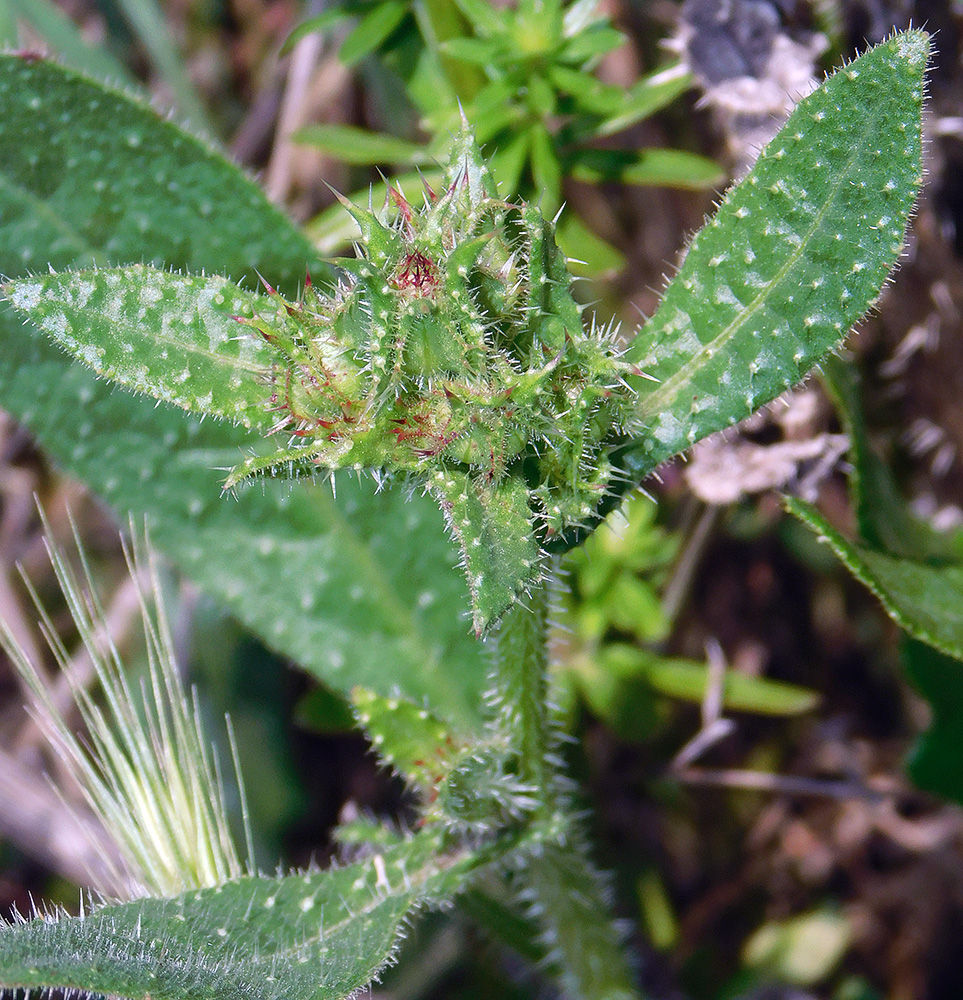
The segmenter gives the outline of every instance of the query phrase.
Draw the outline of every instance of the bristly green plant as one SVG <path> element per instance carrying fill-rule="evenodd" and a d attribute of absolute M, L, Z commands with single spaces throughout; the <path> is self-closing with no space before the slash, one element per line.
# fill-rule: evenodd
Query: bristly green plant
<path fill-rule="evenodd" d="M 373 832 L 369 857 L 345 869 L 274 877 L 247 873 L 213 888 L 95 907 L 81 918 L 52 913 L 0 930 L 0 983 L 12 986 L 63 986 L 128 997 L 336 998 L 362 987 L 394 955 L 400 930 L 414 909 L 450 899 L 482 871 L 510 888 L 540 933 L 533 948 L 568 997 L 627 998 L 638 995 L 571 800 L 549 688 L 547 631 L 553 556 L 579 542 L 621 495 L 662 461 L 769 401 L 827 357 L 874 301 L 899 254 L 920 181 L 922 88 L 929 39 L 914 30 L 895 36 L 845 67 L 805 100 L 691 245 L 656 314 L 625 342 L 582 316 L 551 224 L 534 206 L 498 198 L 467 123 L 457 138 L 444 184 L 414 207 L 397 191 L 380 211 L 348 206 L 361 231 L 358 257 L 336 262 L 337 280 L 245 180 L 205 148 L 127 97 L 35 58 L 0 58 L 0 269 L 14 277 L 5 284 L 0 396 L 67 468 L 86 478 L 113 503 L 147 516 L 153 540 L 266 637 L 353 698 L 359 723 L 421 803 L 416 834 Z M 339 507 L 309 486 L 277 494 L 270 477 L 329 475 L 338 467 L 394 476 L 427 491 L 438 503 L 461 550 L 475 632 L 494 636 L 487 696 L 471 699 L 480 659 L 457 616 L 460 600 L 426 529 L 424 503 L 394 507 L 397 491 L 342 490 Z M 103 376 L 183 409 L 104 389 L 50 347 L 51 340 Z M 226 467 L 229 486 L 260 476 L 265 486 L 219 502 L 216 466 Z M 265 276 L 263 293 L 241 283 L 256 269 Z M 296 291 L 306 262 L 314 280 Z"/>

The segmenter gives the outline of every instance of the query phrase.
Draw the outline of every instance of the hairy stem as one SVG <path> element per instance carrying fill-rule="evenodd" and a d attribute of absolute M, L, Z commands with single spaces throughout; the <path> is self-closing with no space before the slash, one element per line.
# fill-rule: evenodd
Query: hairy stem
<path fill-rule="evenodd" d="M 539 844 L 522 862 L 523 895 L 531 916 L 539 926 L 551 970 L 568 997 L 589 1000 L 631 1000 L 638 997 L 610 912 L 603 879 L 589 859 L 569 798 L 556 749 L 548 695 L 547 613 L 550 587 L 543 581 L 529 596 L 525 605 L 517 602 L 505 616 L 498 632 L 495 677 L 500 728 L 518 752 L 518 777 L 533 788 L 539 803 L 530 821 L 540 827 Z"/>
<path fill-rule="evenodd" d="M 539 812 L 542 816 L 553 811 L 557 797 L 556 767 L 553 762 L 547 694 L 548 682 L 547 622 L 548 586 L 543 580 L 532 591 L 524 604 L 518 600 L 502 618 L 497 638 L 494 678 L 500 728 L 518 753 L 518 778 L 533 788 L 540 800 Z"/>

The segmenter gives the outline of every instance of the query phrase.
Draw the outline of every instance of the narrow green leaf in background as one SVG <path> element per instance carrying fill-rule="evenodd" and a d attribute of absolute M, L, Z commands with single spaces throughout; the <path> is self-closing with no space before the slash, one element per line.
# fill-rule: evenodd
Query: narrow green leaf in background
<path fill-rule="evenodd" d="M 185 64 L 170 34 L 168 23 L 156 0 L 116 0 L 117 5 L 133 31 L 144 46 L 159 77 L 164 83 L 174 99 L 176 111 L 195 129 L 213 138 L 215 133 L 211 126 L 208 116 L 189 77 Z"/>
<path fill-rule="evenodd" d="M 359 22 L 344 41 L 339 52 L 339 58 L 344 65 L 350 67 L 375 50 L 398 26 L 410 10 L 408 0 L 381 0 Z"/>
<path fill-rule="evenodd" d="M 315 124 L 306 126 L 293 133 L 293 141 L 333 155 L 343 162 L 362 165 L 393 163 L 407 165 L 430 163 L 431 159 L 421 146 L 390 135 L 375 133 L 353 126 L 334 124 Z"/>
<path fill-rule="evenodd" d="M 105 82 L 136 87 L 137 83 L 125 66 L 104 47 L 89 44 L 82 36 L 76 24 L 51 0 L 8 0 L 3 6 L 13 18 L 22 20 L 43 39 L 50 52 L 65 64 L 81 72 L 85 72 Z"/>
<path fill-rule="evenodd" d="M 963 565 L 935 565 L 890 555 L 846 540 L 813 506 L 795 498 L 787 498 L 786 508 L 826 541 L 848 570 L 879 598 L 889 616 L 912 636 L 955 658 L 963 660 Z"/>
<path fill-rule="evenodd" d="M 693 85 L 693 76 L 680 65 L 659 70 L 641 79 L 631 86 L 614 113 L 601 124 L 598 131 L 598 135 L 613 135 L 628 128 L 661 110 Z"/>
<path fill-rule="evenodd" d="M 706 157 L 680 150 L 650 148 L 639 150 L 593 149 L 580 150 L 570 172 L 574 180 L 596 184 L 606 182 L 626 184 L 687 188 L 699 190 L 721 183 L 725 176 L 718 163 Z"/>
<path fill-rule="evenodd" d="M 912 779 L 920 788 L 963 804 L 963 754 L 959 751 L 963 743 L 963 666 L 958 659 L 946 655 L 925 644 L 907 638 L 901 649 L 903 664 L 910 682 L 931 707 L 932 717 L 929 726 L 918 738 L 908 757 L 907 768 Z"/>
<path fill-rule="evenodd" d="M 932 559 L 939 563 L 963 559 L 963 532 L 939 532 L 923 520 L 914 516 L 899 491 L 891 473 L 872 447 L 862 409 L 859 373 L 855 362 L 830 356 L 824 365 L 823 376 L 850 441 L 848 478 L 852 505 L 856 516 L 860 541 L 868 547 L 896 556 L 925 561 Z"/>

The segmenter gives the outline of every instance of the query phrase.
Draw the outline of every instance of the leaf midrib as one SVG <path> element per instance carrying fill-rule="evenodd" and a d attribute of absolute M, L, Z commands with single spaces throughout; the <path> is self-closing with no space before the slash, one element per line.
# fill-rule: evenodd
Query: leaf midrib
<path fill-rule="evenodd" d="M 235 357 L 219 353 L 192 341 L 186 341 L 163 333 L 156 329 L 149 337 L 145 335 L 138 324 L 128 319 L 113 320 L 100 309 L 87 306 L 80 310 L 75 307 L 71 307 L 76 311 L 91 313 L 107 326 L 132 335 L 134 339 L 143 343 L 148 341 L 175 347 L 185 353 L 195 355 L 230 370 L 242 369 L 253 375 L 265 375 L 271 371 L 270 365 L 247 362 L 239 356 Z M 195 309 L 189 324 L 183 324 L 189 329 L 203 326 L 203 318 L 199 310 Z M 70 272 L 71 278 L 81 278 L 85 272 Z M 126 271 L 112 272 L 126 275 Z M 103 272 L 86 272 L 94 275 Z"/>

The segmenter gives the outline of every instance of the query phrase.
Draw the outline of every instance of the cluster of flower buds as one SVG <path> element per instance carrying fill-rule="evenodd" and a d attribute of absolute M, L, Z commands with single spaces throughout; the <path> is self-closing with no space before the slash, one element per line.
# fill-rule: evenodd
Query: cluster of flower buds
<path fill-rule="evenodd" d="M 362 231 L 356 257 L 335 262 L 343 275 L 334 289 L 322 290 L 308 281 L 299 302 L 288 302 L 272 288 L 253 317 L 242 319 L 276 350 L 269 404 L 277 411 L 276 433 L 287 437 L 286 446 L 272 455 L 252 457 L 232 472 L 228 486 L 256 475 L 313 475 L 321 469 L 351 468 L 403 473 L 429 484 L 438 471 L 460 472 L 491 486 L 512 475 L 524 480 L 531 512 L 547 537 L 590 518 L 613 476 L 603 450 L 622 431 L 632 394 L 624 380 L 634 369 L 620 358 L 614 331 L 583 327 L 582 308 L 573 297 L 567 261 L 555 242 L 553 226 L 534 205 L 506 203 L 493 195 L 487 170 L 467 124 L 457 139 L 441 193 L 425 188 L 422 207 L 413 206 L 394 188 L 381 212 L 344 203 Z"/>

